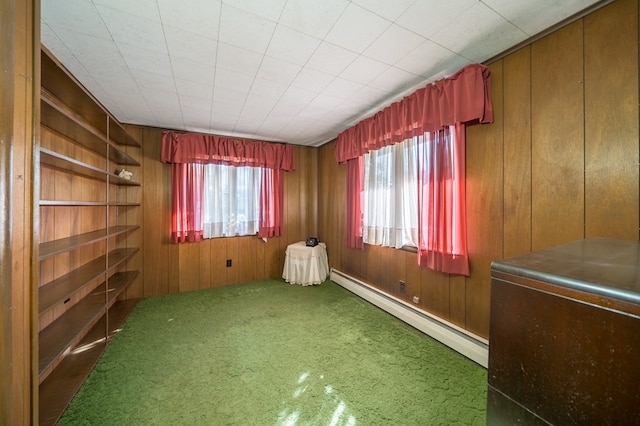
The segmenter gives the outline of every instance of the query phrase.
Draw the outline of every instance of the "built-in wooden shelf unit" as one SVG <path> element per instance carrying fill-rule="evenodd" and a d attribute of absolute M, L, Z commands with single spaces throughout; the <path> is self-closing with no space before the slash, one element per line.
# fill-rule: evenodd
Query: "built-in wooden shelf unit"
<path fill-rule="evenodd" d="M 131 210 L 139 208 L 142 194 L 140 188 L 140 145 L 105 108 L 91 96 L 44 46 L 41 53 L 40 142 L 37 152 L 38 159 L 36 200 L 38 217 L 37 242 L 39 280 L 38 301 L 39 327 L 38 343 L 39 403 L 39 424 L 55 424 L 102 354 L 113 335 L 121 326 L 135 305 L 135 300 L 123 300 L 123 293 L 140 275 L 132 258 L 140 255 L 140 248 L 133 244 L 131 236 L 141 231 L 140 214 L 131 214 Z M 133 173 L 131 180 L 121 177 L 117 172 L 124 168 Z"/>

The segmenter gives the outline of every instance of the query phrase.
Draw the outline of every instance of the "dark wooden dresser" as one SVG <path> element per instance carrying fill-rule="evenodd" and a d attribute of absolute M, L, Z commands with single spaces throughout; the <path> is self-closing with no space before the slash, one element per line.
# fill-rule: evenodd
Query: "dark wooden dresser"
<path fill-rule="evenodd" d="M 487 425 L 627 425 L 640 424 L 640 242 L 598 238 L 590 238 L 492 263 L 490 331 L 487 413 Z"/>

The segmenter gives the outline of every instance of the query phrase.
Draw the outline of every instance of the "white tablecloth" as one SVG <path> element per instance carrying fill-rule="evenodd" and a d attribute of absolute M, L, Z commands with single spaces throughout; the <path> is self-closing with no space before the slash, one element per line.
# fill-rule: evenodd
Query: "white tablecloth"
<path fill-rule="evenodd" d="M 328 277 L 329 269 L 325 243 L 320 243 L 314 247 L 307 247 L 304 241 L 301 241 L 288 246 L 286 250 L 284 268 L 282 276 L 284 280 L 292 284 L 311 285 L 322 283 Z"/>

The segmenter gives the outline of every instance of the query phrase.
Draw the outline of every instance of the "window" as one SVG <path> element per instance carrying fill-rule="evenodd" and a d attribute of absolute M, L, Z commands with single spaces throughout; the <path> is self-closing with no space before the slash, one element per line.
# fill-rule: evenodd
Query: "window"
<path fill-rule="evenodd" d="M 224 165 L 209 164 L 204 166 L 203 217 L 203 238 L 210 238 L 228 236 L 252 235 L 259 233 L 260 211 L 260 187 L 262 168 L 258 167 L 236 167 Z"/>
<path fill-rule="evenodd" d="M 394 145 L 390 145 L 364 155 L 363 232 L 363 243 L 400 248 L 404 246 L 418 246 L 417 168 L 417 139 L 413 138 Z"/>
<path fill-rule="evenodd" d="M 464 207 L 465 193 L 464 129 L 462 125 L 448 126 L 440 131 L 425 134 L 364 154 L 363 168 L 364 178 L 362 194 L 362 241 L 368 244 L 395 247 L 412 246 L 417 248 L 419 264 L 423 264 L 435 270 L 468 275 L 465 211 Z"/>

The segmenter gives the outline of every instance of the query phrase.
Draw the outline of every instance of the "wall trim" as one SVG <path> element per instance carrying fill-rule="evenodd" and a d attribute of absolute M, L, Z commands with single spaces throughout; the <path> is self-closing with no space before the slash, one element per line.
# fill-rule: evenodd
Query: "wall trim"
<path fill-rule="evenodd" d="M 411 305 L 399 299 L 384 293 L 372 286 L 332 267 L 329 278 L 334 282 L 392 315 L 442 343 L 485 368 L 488 368 L 488 340 L 467 331 L 458 326 Z"/>

